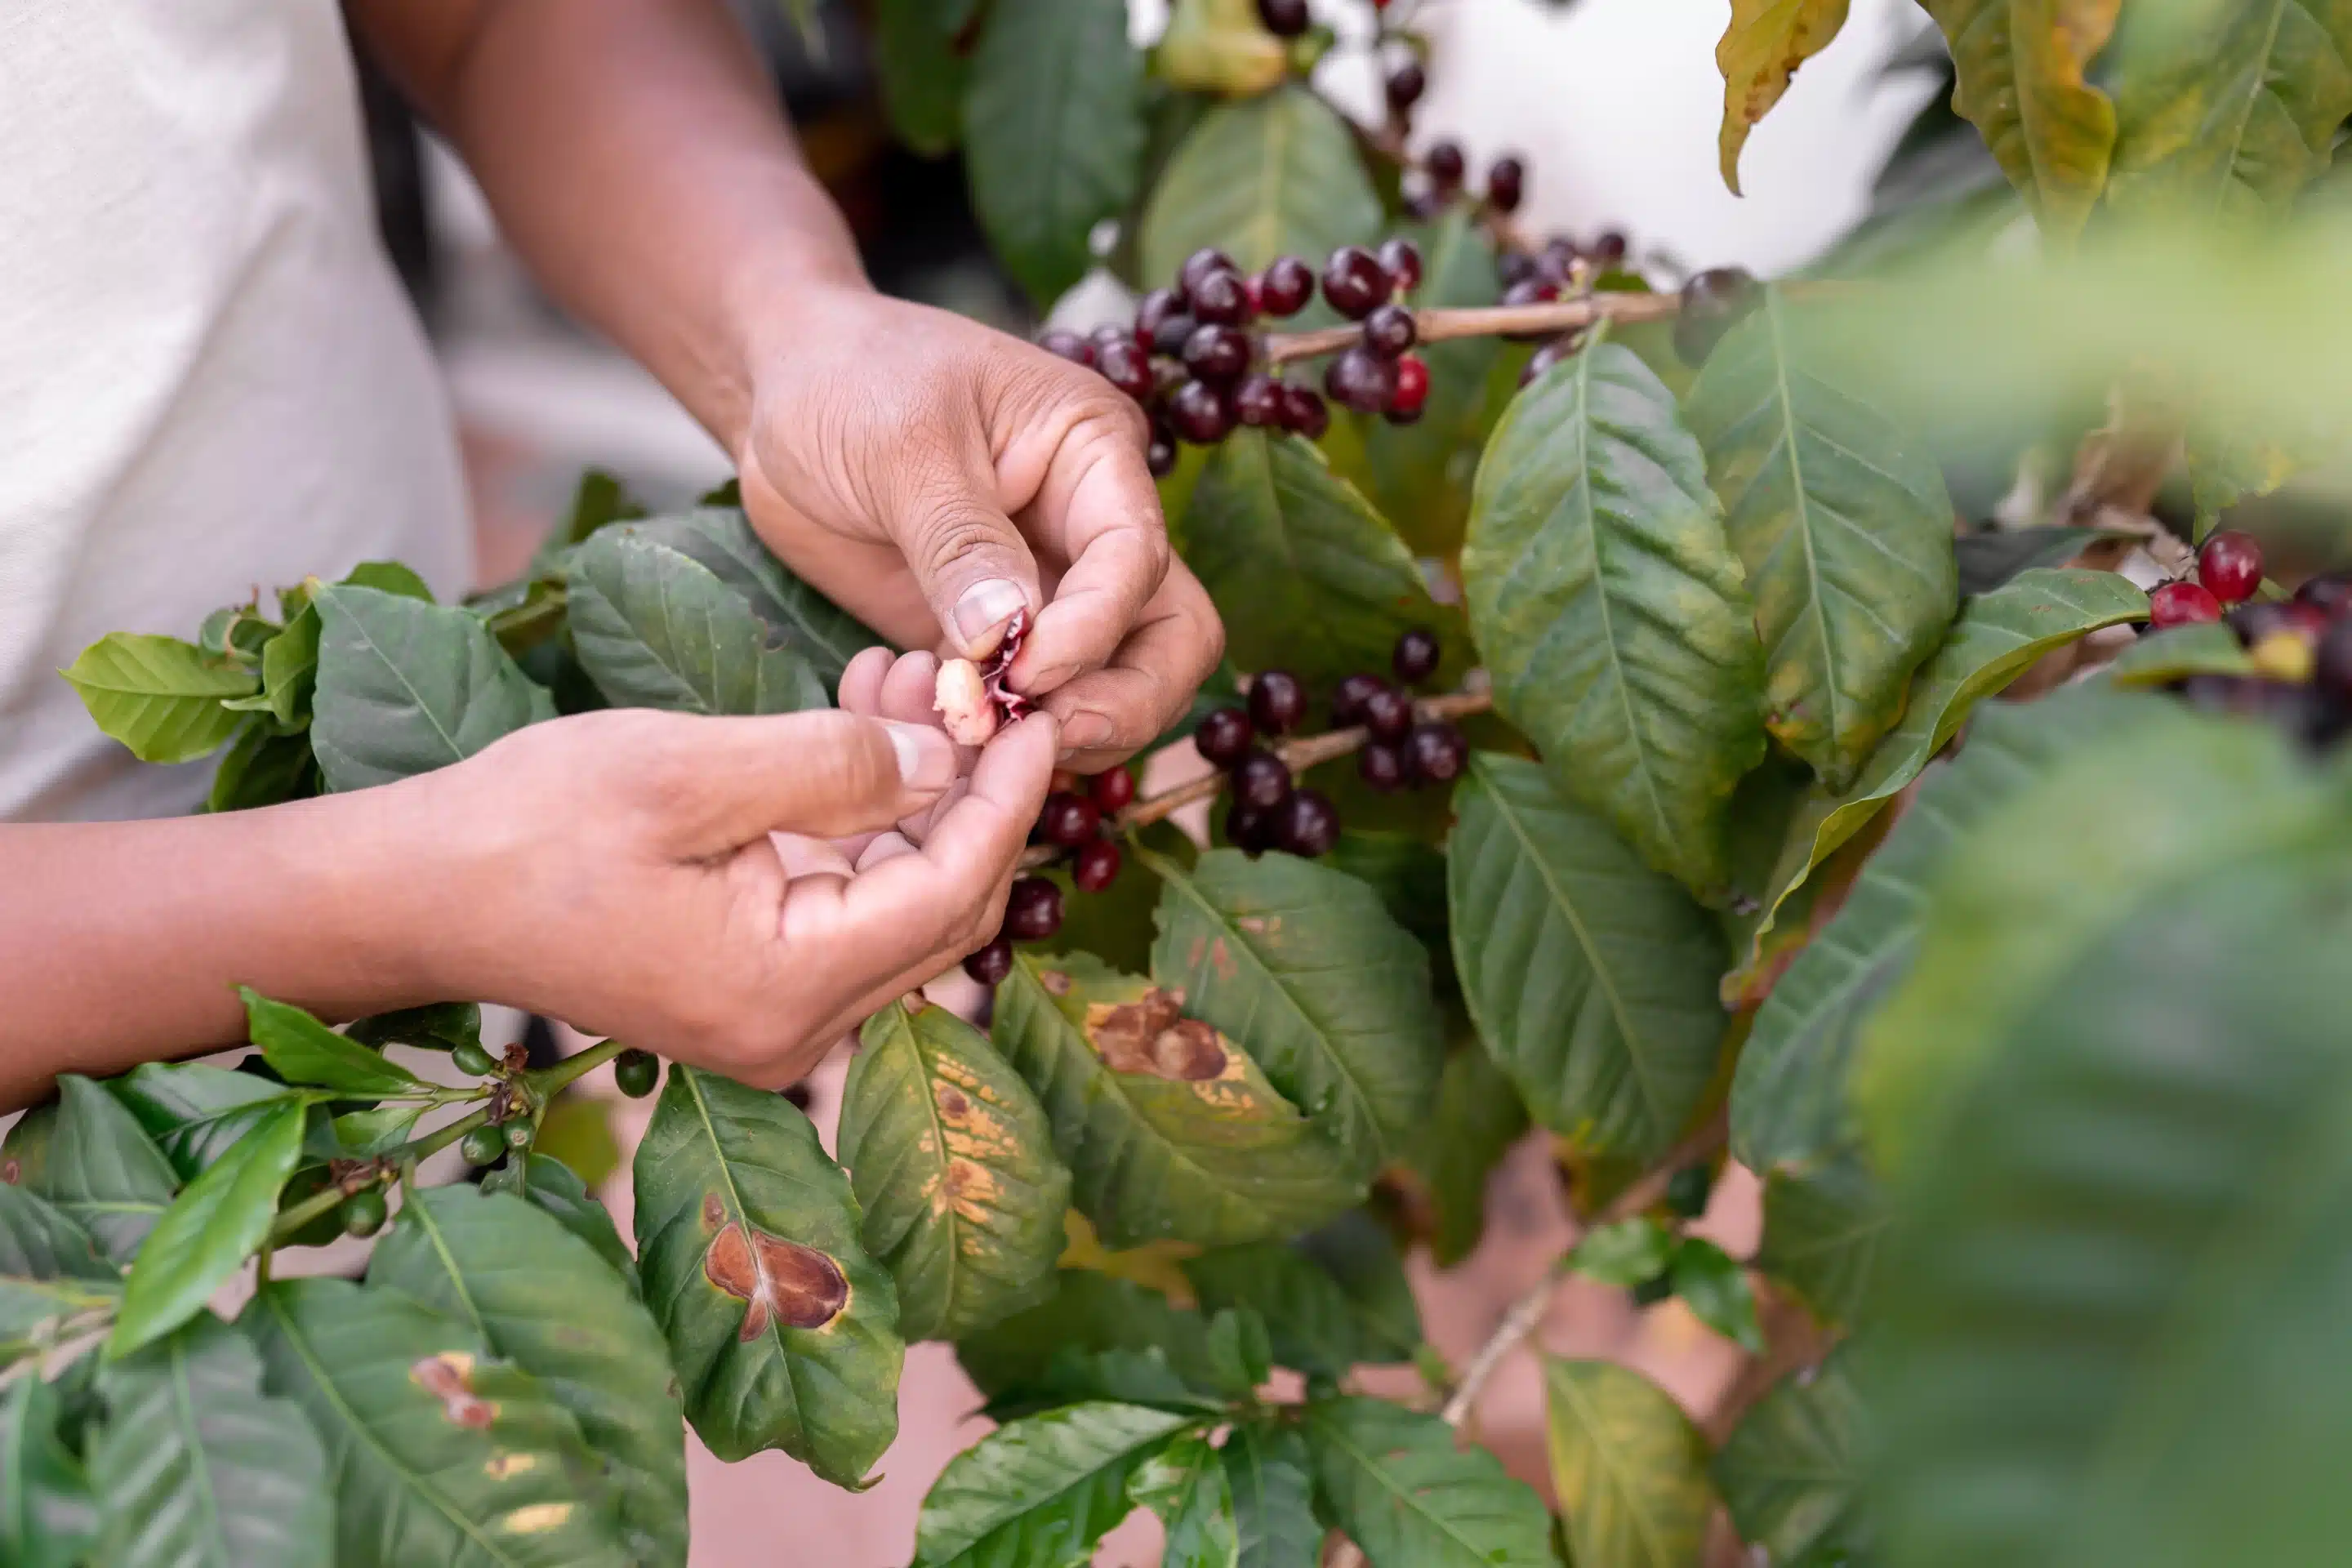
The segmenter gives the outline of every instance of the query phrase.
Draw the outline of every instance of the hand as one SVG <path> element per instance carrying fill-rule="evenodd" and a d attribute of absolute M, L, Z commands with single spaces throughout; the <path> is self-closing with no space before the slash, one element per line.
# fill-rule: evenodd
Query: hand
<path fill-rule="evenodd" d="M 1057 726 L 1043 715 L 1010 728 L 986 748 L 964 780 L 956 750 L 937 729 L 837 712 L 721 720 L 618 710 L 531 726 L 461 764 L 380 793 L 411 792 L 402 807 L 442 835 L 457 834 L 467 878 L 442 994 L 505 1000 L 762 1088 L 790 1085 L 865 1016 L 956 963 L 995 934 L 1018 858 L 1048 787 Z M 930 815 L 955 784 L 958 796 L 929 823 L 920 847 L 888 828 L 901 819 Z"/>
<path fill-rule="evenodd" d="M 884 299 L 855 285 L 802 285 L 762 321 L 765 338 L 751 350 L 751 411 L 737 457 L 748 513 L 768 543 L 812 583 L 902 646 L 984 658 L 1016 609 L 1036 612 L 1010 682 L 1061 721 L 1065 761 L 1085 772 L 1109 766 L 1149 742 L 1178 715 L 1223 653 L 1223 629 L 1202 585 L 1171 554 L 1144 456 L 1146 427 L 1140 410 L 1092 372 L 944 311 Z"/>

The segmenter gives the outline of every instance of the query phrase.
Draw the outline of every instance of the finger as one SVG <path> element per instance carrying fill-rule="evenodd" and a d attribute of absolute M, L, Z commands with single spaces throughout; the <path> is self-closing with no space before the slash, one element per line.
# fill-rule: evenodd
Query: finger
<path fill-rule="evenodd" d="M 995 651 L 1012 617 L 1024 609 L 1034 612 L 1044 603 L 1037 567 L 1028 546 L 999 503 L 994 466 L 983 445 L 965 453 L 943 450 L 908 452 L 903 466 L 904 476 L 891 506 L 890 531 L 950 640 L 966 658 L 982 658 Z"/>
<path fill-rule="evenodd" d="M 1076 428 L 1064 442 L 1030 510 L 1040 536 L 1060 542 L 1069 563 L 1009 672 L 1013 689 L 1039 696 L 1108 661 L 1160 589 L 1169 571 L 1171 553 L 1155 484 L 1146 468 L 1144 442 L 1128 420 L 1097 419 Z"/>
<path fill-rule="evenodd" d="M 654 814 L 669 849 L 685 858 L 712 856 L 779 830 L 828 839 L 884 827 L 930 805 L 958 773 L 953 746 L 936 730 L 827 710 L 763 717 L 669 717 L 634 760 L 642 805 Z"/>
<path fill-rule="evenodd" d="M 1171 570 L 1160 595 L 1107 667 L 1083 675 L 1044 698 L 1043 705 L 1063 721 L 1063 763 L 1091 773 L 1125 759 L 1165 731 L 1180 716 L 1223 655 L 1223 626 L 1203 588 L 1180 563 Z"/>
<path fill-rule="evenodd" d="M 887 676 L 897 660 L 888 647 L 878 646 L 864 649 L 851 659 L 845 668 L 837 686 L 836 705 L 844 710 L 866 716 L 883 716 L 879 699 Z"/>
<path fill-rule="evenodd" d="M 814 876 L 845 878 L 854 873 L 854 855 L 841 842 L 791 833 L 771 833 L 769 837 L 788 881 Z"/>
<path fill-rule="evenodd" d="M 861 875 L 889 860 L 918 852 L 915 845 L 900 833 L 887 832 L 875 837 L 856 859 L 856 871 Z"/>
<path fill-rule="evenodd" d="M 878 692 L 877 714 L 898 722 L 927 724 L 944 731 L 943 721 L 935 705 L 940 660 L 927 650 L 907 654 L 895 660 Z"/>

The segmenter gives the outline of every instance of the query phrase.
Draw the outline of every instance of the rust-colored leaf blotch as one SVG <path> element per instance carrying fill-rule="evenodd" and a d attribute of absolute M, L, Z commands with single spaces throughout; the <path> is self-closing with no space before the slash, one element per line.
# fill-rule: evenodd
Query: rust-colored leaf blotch
<path fill-rule="evenodd" d="M 802 1330 L 822 1329 L 838 1318 L 848 1305 L 849 1287 L 835 1260 L 823 1253 L 730 1220 L 716 1234 L 706 1251 L 704 1271 L 712 1285 L 747 1303 L 739 1340 L 749 1343 L 768 1332 L 772 1323 Z"/>
<path fill-rule="evenodd" d="M 1210 1025 L 1181 1016 L 1182 994 L 1154 987 L 1135 1002 L 1123 1005 L 1094 1004 L 1088 1007 L 1084 1032 L 1104 1062 L 1115 1071 L 1150 1075 L 1175 1081 L 1200 1082 L 1219 1079 L 1230 1060 L 1223 1044 Z"/>
<path fill-rule="evenodd" d="M 489 1427 L 496 1416 L 496 1405 L 476 1394 L 471 1387 L 472 1358 L 462 1352 L 450 1352 L 425 1357 L 411 1365 L 411 1379 L 443 1403 L 445 1418 L 455 1425 L 477 1430 Z"/>

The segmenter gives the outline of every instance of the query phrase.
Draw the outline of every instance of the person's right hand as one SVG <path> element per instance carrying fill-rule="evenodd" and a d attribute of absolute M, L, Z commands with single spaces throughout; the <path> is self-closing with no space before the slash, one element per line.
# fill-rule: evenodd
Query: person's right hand
<path fill-rule="evenodd" d="M 455 846 L 467 873 L 453 894 L 438 994 L 505 1001 L 763 1088 L 792 1084 L 863 1017 L 949 968 L 995 934 L 1018 858 L 1047 789 L 1059 739 L 1054 719 L 1035 714 L 996 737 L 916 847 L 888 828 L 938 807 L 960 773 L 957 752 L 937 728 L 830 710 L 765 718 L 711 718 L 617 710 L 531 726 L 458 765 L 387 789 Z M 812 861 L 793 846 L 887 833 L 888 852 Z"/>

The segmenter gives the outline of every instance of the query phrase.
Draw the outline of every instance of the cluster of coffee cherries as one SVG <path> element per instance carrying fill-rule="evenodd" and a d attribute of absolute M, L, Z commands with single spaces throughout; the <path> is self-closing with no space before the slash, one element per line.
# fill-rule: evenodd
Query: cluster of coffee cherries
<path fill-rule="evenodd" d="M 2352 572 L 2330 572 L 2306 580 L 2289 599 L 2257 599 L 2265 567 L 2260 542 L 2242 531 L 2226 529 L 2210 536 L 2198 552 L 2194 576 L 2167 583 L 2151 593 L 2149 630 L 2218 621 L 2227 625 L 2251 658 L 2255 671 L 2250 675 L 2197 674 L 2174 688 L 2196 707 L 2281 721 L 2313 745 L 2332 745 L 2352 731 Z"/>
<path fill-rule="evenodd" d="M 1089 778 L 1057 771 L 1032 835 L 1033 840 L 1066 852 L 1070 880 L 1080 892 L 1099 893 L 1110 888 L 1124 863 L 1121 849 L 1108 830 L 1113 818 L 1133 802 L 1136 792 L 1135 775 L 1125 767 L 1116 767 Z M 1011 971 L 1014 941 L 1043 941 L 1057 933 L 1065 915 L 1061 887 L 1045 876 L 1024 876 L 1012 884 L 1000 931 L 990 943 L 966 957 L 964 970 L 975 980 L 990 987 L 1001 983 Z"/>
<path fill-rule="evenodd" d="M 1204 716 L 1192 739 L 1202 758 L 1225 772 L 1233 798 L 1223 824 L 1226 841 L 1254 857 L 1274 847 L 1305 858 L 1321 857 L 1336 845 L 1340 826 L 1337 808 L 1323 792 L 1297 785 L 1284 760 L 1257 742 L 1293 732 L 1307 717 L 1309 697 L 1302 682 L 1287 672 L 1269 669 L 1253 678 L 1244 707 L 1222 708 Z M 1345 677 L 1332 695 L 1330 712 L 1335 728 L 1363 726 L 1369 736 L 1357 753 L 1360 775 L 1373 788 L 1383 792 L 1454 781 L 1467 763 L 1468 744 L 1457 727 L 1441 721 L 1418 721 L 1408 688 L 1425 682 L 1437 668 L 1441 650 L 1434 634 L 1418 627 L 1401 635 L 1391 656 L 1392 668 L 1401 687 L 1366 672 Z"/>
<path fill-rule="evenodd" d="M 1108 324 L 1086 336 L 1059 328 L 1041 335 L 1040 347 L 1097 371 L 1152 416 L 1149 462 L 1155 478 L 1173 471 L 1179 441 L 1213 446 L 1240 426 L 1287 430 L 1315 440 L 1328 427 L 1325 397 L 1307 385 L 1286 380 L 1265 363 L 1263 342 L 1249 331 L 1255 322 L 1295 315 L 1313 300 L 1318 278 L 1307 262 L 1292 255 L 1278 258 L 1259 273 L 1244 275 L 1223 251 L 1207 247 L 1186 259 L 1172 287 L 1154 289 L 1140 300 L 1130 327 Z M 1429 367 L 1412 350 L 1419 333 L 1412 310 L 1396 298 L 1420 285 L 1423 262 L 1416 246 L 1393 237 L 1374 251 L 1349 245 L 1331 253 L 1320 278 L 1324 298 L 1339 313 L 1362 323 L 1362 340 L 1336 357 L 1324 378 L 1325 392 L 1347 407 L 1406 425 L 1420 417 L 1429 389 Z"/>

